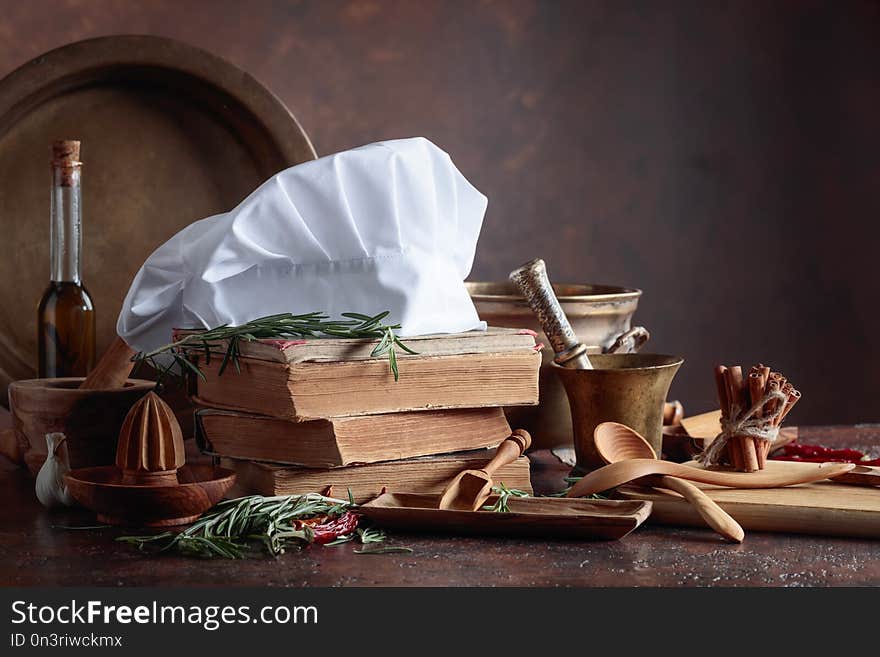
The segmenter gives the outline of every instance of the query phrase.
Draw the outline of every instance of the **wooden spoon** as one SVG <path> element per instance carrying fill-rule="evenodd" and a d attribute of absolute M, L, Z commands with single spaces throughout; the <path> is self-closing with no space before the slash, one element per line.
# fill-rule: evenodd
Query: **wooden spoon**
<path fill-rule="evenodd" d="M 439 509 L 446 509 L 476 511 L 481 507 L 491 494 L 492 482 L 492 475 L 497 469 L 514 461 L 522 455 L 531 444 L 531 437 L 525 430 L 517 429 L 497 448 L 495 456 L 482 470 L 466 470 L 456 475 L 445 488 L 439 502 Z"/>
<path fill-rule="evenodd" d="M 636 458 L 610 464 L 587 475 L 577 482 L 568 493 L 568 497 L 578 497 L 611 489 L 639 478 L 651 475 L 670 475 L 691 481 L 727 487 L 749 489 L 774 488 L 818 481 L 843 474 L 855 468 L 855 464 L 845 463 L 798 464 L 797 471 L 760 471 L 748 473 L 707 470 L 654 459 Z"/>
<path fill-rule="evenodd" d="M 726 539 L 739 543 L 744 539 L 744 531 L 738 523 L 701 490 L 685 480 L 669 476 L 660 475 L 642 479 L 639 483 L 672 490 L 680 494 L 694 507 L 709 526 Z M 656 454 L 651 445 L 638 433 L 625 425 L 614 422 L 606 422 L 598 425 L 594 432 L 594 441 L 598 454 L 607 464 L 634 458 L 644 458 L 657 459 Z"/>

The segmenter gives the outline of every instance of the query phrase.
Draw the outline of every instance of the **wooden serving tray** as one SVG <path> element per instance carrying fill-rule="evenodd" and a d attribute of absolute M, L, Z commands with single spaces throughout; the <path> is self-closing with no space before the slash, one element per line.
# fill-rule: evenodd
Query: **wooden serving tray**
<path fill-rule="evenodd" d="M 188 223 L 232 208 L 269 177 L 286 167 L 315 158 L 314 148 L 292 114 L 281 101 L 251 76 L 211 53 L 169 39 L 150 36 L 110 36 L 78 42 L 41 55 L 0 80 L 0 278 L 0 305 L 5 308 L 35 308 L 49 279 L 50 144 L 57 138 L 82 139 L 83 181 L 83 247 L 84 281 L 97 307 L 97 353 L 102 353 L 115 335 L 117 314 L 134 275 L 148 255 Z M 0 316 L 0 403 L 5 404 L 7 383 L 36 376 L 35 312 L 7 312 Z"/>
<path fill-rule="evenodd" d="M 538 536 L 546 538 L 566 538 L 608 540 L 621 539 L 639 526 L 651 514 L 651 502 L 554 498 L 511 498 L 508 503 L 510 513 L 486 511 L 473 512 L 437 509 L 440 495 L 398 493 L 385 493 L 360 507 L 360 512 L 383 528 L 505 536 Z M 486 504 L 493 504 L 498 497 L 491 497 Z"/>

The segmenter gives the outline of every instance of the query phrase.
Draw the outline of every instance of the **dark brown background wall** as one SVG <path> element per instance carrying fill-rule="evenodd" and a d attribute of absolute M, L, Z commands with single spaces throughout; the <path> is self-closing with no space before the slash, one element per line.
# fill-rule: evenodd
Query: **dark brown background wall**
<path fill-rule="evenodd" d="M 118 1 L 1 0 L 0 5 L 0 76 L 47 50 L 82 38 L 119 33 L 157 34 L 180 39 L 219 54 L 256 76 L 292 108 L 322 154 L 385 138 L 425 135 L 446 149 L 468 178 L 491 199 L 472 278 L 499 279 L 526 258 L 544 256 L 557 281 L 600 282 L 641 287 L 646 292 L 636 320 L 652 329 L 652 349 L 687 357 L 672 391 L 694 412 L 712 406 L 711 364 L 765 360 L 786 372 L 806 396 L 792 420 L 818 423 L 880 420 L 875 381 L 880 362 L 876 344 L 880 298 L 876 269 L 880 214 L 880 4 L 871 2 L 563 2 L 526 0 L 472 1 Z"/>

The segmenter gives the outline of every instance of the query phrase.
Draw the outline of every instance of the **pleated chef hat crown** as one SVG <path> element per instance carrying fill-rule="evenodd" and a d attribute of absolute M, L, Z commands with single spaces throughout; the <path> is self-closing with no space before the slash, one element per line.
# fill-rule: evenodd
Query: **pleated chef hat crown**
<path fill-rule="evenodd" d="M 401 324 L 400 334 L 406 336 L 484 329 L 463 282 L 469 273 L 488 200 L 462 176 L 446 153 L 422 137 L 371 144 L 292 167 L 270 178 L 233 210 L 192 223 L 156 250 L 139 270 L 126 297 L 117 324 L 117 332 L 133 349 L 148 351 L 169 342 L 173 328 L 211 328 L 223 324 L 237 325 L 273 313 L 322 311 L 335 318 L 345 311 L 370 314 L 391 310 L 388 320 Z"/>

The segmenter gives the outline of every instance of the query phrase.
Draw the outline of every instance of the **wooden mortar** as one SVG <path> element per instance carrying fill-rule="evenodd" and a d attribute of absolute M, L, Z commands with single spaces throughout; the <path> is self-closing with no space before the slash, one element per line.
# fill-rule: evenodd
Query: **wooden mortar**
<path fill-rule="evenodd" d="M 76 468 L 113 464 L 119 430 L 127 413 L 136 402 L 155 387 L 155 381 L 127 379 L 123 387 L 102 389 L 82 389 L 78 387 L 86 380 L 81 377 L 35 379 L 12 382 L 9 387 L 9 400 L 19 452 L 31 473 L 35 475 L 46 458 L 46 433 L 59 432 L 66 434 L 71 467 Z"/>

